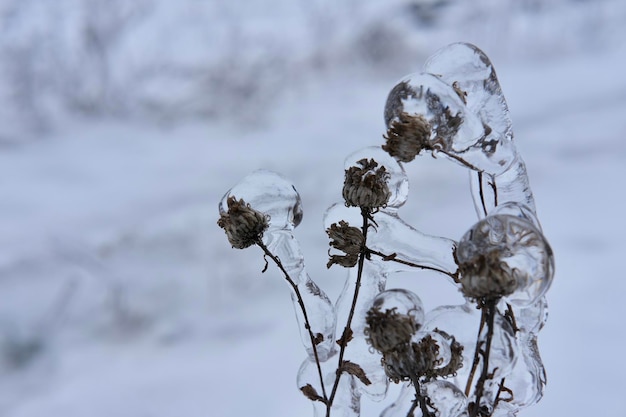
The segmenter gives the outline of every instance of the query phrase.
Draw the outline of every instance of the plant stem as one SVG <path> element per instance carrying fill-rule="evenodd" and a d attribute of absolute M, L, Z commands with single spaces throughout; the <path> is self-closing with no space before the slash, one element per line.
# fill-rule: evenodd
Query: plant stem
<path fill-rule="evenodd" d="M 419 406 L 422 413 L 422 417 L 434 417 L 434 413 L 429 410 L 428 407 L 427 397 L 423 396 L 420 391 L 420 384 L 418 378 L 410 378 L 415 388 L 416 393 L 416 397 L 412 407 L 406 417 L 411 417 L 415 409 Z"/>
<path fill-rule="evenodd" d="M 337 391 L 342 373 L 341 369 L 343 364 L 343 358 L 351 330 L 351 325 L 355 311 L 360 288 L 364 264 L 367 254 L 367 249 L 366 245 L 367 237 L 367 233 L 369 226 L 370 212 L 365 208 L 361 208 L 361 213 L 363 221 L 362 227 L 363 243 L 360 252 L 357 269 L 357 278 L 355 284 L 355 288 L 351 306 L 347 321 L 342 335 L 335 381 L 333 385 L 330 397 L 326 405 L 326 417 L 330 417 L 331 408 Z"/>
<path fill-rule="evenodd" d="M 489 359 L 490 353 L 494 330 L 494 322 L 496 307 L 496 300 L 485 300 L 481 309 L 486 312 L 486 319 L 487 329 L 485 350 L 482 353 L 483 358 L 481 375 L 476 383 L 475 392 L 475 405 L 471 411 L 470 417 L 476 417 L 480 408 L 480 402 L 484 393 L 485 384 L 488 379 L 491 378 L 489 370 Z"/>
<path fill-rule="evenodd" d="M 482 342 L 480 337 L 482 333 L 486 320 L 486 313 L 483 308 L 481 311 L 481 319 L 479 327 L 476 345 L 471 369 L 468 378 L 466 385 L 465 392 L 466 397 L 469 397 L 470 391 L 473 381 L 474 376 L 477 369 L 480 357 L 480 349 Z"/>
<path fill-rule="evenodd" d="M 441 273 L 447 275 L 455 281 L 453 282 L 460 283 L 458 276 L 458 271 L 454 273 L 451 273 L 441 269 L 434 267 L 417 264 L 412 262 L 396 258 L 396 254 L 387 255 L 378 251 L 367 248 L 367 253 L 370 254 L 380 256 L 385 261 L 395 262 L 412 267 L 418 268 L 426 270 L 430 270 Z"/>
<path fill-rule="evenodd" d="M 484 195 L 483 185 L 482 182 L 483 172 L 479 171 L 480 172 L 477 172 L 479 187 L 479 193 L 482 206 L 484 215 L 486 216 L 487 214 L 487 210 Z"/>
<path fill-rule="evenodd" d="M 284 267 L 280 259 L 270 252 L 266 245 L 259 239 L 256 243 L 264 252 L 266 256 L 270 257 L 273 261 L 283 273 L 286 280 L 292 288 L 296 296 L 298 304 L 302 312 L 306 328 L 308 332 L 316 364 L 322 392 L 323 401 L 328 404 L 328 398 L 326 392 L 321 365 L 317 349 L 316 337 L 313 334 L 305 305 L 299 289 Z"/>

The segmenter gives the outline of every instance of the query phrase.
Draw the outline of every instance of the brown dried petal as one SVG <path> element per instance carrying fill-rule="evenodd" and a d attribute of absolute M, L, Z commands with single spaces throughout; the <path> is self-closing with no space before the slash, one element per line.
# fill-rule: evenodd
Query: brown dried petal
<path fill-rule="evenodd" d="M 342 365 L 341 370 L 357 378 L 365 385 L 371 385 L 371 381 L 369 379 L 366 375 L 364 370 L 357 364 L 347 360 L 345 360 Z"/>
<path fill-rule="evenodd" d="M 301 391 L 309 400 L 314 401 L 320 401 L 326 403 L 326 402 L 323 397 L 320 396 L 317 392 L 315 388 L 310 384 L 306 384 L 306 385 L 300 388 Z"/>

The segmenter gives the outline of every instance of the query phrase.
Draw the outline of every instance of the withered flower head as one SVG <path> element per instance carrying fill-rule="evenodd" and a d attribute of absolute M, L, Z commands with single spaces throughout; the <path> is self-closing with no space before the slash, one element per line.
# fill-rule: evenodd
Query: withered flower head
<path fill-rule="evenodd" d="M 366 314 L 366 326 L 364 332 L 368 343 L 376 350 L 384 354 L 397 350 L 400 346 L 409 344 L 412 336 L 417 332 L 417 325 L 412 317 L 408 315 L 398 313 L 395 308 L 386 310 L 383 313 L 378 307 L 371 307 Z"/>
<path fill-rule="evenodd" d="M 461 290 L 466 297 L 476 299 L 497 299 L 511 294 L 516 290 L 519 284 L 518 277 L 519 271 L 515 268 L 511 268 L 502 258 L 500 250 L 493 250 L 484 254 L 482 253 L 459 264 L 459 270 L 461 277 Z"/>
<path fill-rule="evenodd" d="M 419 114 L 412 115 L 405 112 L 399 114 L 398 119 L 391 121 L 389 128 L 383 137 L 386 139 L 386 144 L 382 146 L 382 149 L 401 162 L 411 162 L 424 149 L 430 149 L 429 143 L 431 132 L 431 126 L 424 116 Z"/>
<path fill-rule="evenodd" d="M 364 237 L 360 229 L 351 226 L 346 222 L 342 220 L 338 223 L 333 223 L 326 231 L 330 239 L 330 246 L 340 251 L 345 253 L 345 255 L 330 255 L 330 259 L 327 265 L 327 269 L 334 264 L 338 264 L 345 267 L 352 267 L 356 265 L 362 247 L 364 243 Z"/>
<path fill-rule="evenodd" d="M 362 208 L 373 209 L 384 207 L 387 203 L 391 195 L 387 182 L 390 176 L 383 165 L 378 168 L 378 163 L 373 159 L 367 159 L 365 158 L 357 162 L 357 166 L 351 167 L 345 171 L 345 178 L 343 190 L 343 196 L 347 206 L 360 207 Z"/>
<path fill-rule="evenodd" d="M 228 239 L 233 248 L 243 249 L 257 243 L 261 238 L 268 225 L 268 216 L 251 208 L 243 199 L 237 200 L 234 196 L 230 196 L 227 200 L 228 211 L 221 214 L 217 223 L 219 227 L 224 229 Z"/>
<path fill-rule="evenodd" d="M 439 345 L 431 336 L 427 335 L 419 341 L 400 345 L 390 351 L 384 353 L 381 362 L 388 378 L 396 383 L 403 381 L 411 381 L 422 376 L 433 377 L 437 376 L 437 371 L 436 367 L 440 364 L 442 359 L 439 356 Z"/>

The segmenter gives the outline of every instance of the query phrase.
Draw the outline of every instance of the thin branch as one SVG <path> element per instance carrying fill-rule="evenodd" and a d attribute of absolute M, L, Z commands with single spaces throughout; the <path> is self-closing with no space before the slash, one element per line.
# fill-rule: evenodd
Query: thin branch
<path fill-rule="evenodd" d="M 479 187 L 479 194 L 484 215 L 487 216 L 487 211 L 485 199 L 484 194 L 483 185 L 482 181 L 483 173 L 484 172 L 480 171 L 478 172 L 477 172 Z"/>
<path fill-rule="evenodd" d="M 449 272 L 438 268 L 424 265 L 417 264 L 412 262 L 396 258 L 397 254 L 395 253 L 389 255 L 367 248 L 366 249 L 368 254 L 380 256 L 384 261 L 394 262 L 412 267 L 426 270 L 430 270 L 441 273 L 447 275 L 454 280 L 455 283 L 460 283 L 458 276 L 458 270 L 454 273 Z"/>
<path fill-rule="evenodd" d="M 483 308 L 481 311 L 481 319 L 479 327 L 476 345 L 471 369 L 468 378 L 466 385 L 465 392 L 466 397 L 469 397 L 470 391 L 473 381 L 474 376 L 477 369 L 480 357 L 480 348 L 482 344 L 481 339 L 481 335 L 485 325 L 486 321 L 486 313 Z"/>
<path fill-rule="evenodd" d="M 323 399 L 326 404 L 328 404 L 328 398 L 326 392 L 320 361 L 317 348 L 316 338 L 312 331 L 305 304 L 297 286 L 287 272 L 279 258 L 272 253 L 263 242 L 259 239 L 256 243 L 264 252 L 266 256 L 270 257 L 283 273 L 286 280 L 292 288 L 296 296 L 298 304 L 303 314 L 305 325 L 309 335 L 310 341 L 313 351 L 321 386 Z"/>

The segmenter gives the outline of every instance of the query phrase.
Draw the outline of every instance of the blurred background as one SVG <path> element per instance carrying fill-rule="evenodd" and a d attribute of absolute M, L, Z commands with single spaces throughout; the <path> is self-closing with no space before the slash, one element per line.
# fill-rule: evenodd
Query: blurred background
<path fill-rule="evenodd" d="M 620 279 L 625 229 L 622 179 L 626 178 L 626 47 L 626 4 L 621 0 L 341 0 L 177 0 L 0 0 L 0 417 L 64 416 L 176 417 L 215 416 L 305 416 L 313 413 L 294 381 L 304 355 L 286 285 L 276 270 L 260 274 L 265 264 L 259 250 L 234 251 L 217 225 L 217 205 L 225 192 L 249 172 L 262 168 L 278 171 L 292 180 L 303 199 L 304 219 L 297 231 L 311 277 L 335 300 L 343 286 L 344 270 L 326 270 L 327 240 L 321 220 L 326 208 L 340 199 L 344 157 L 362 147 L 381 144 L 385 129 L 382 114 L 387 93 L 403 75 L 419 71 L 425 59 L 439 48 L 456 41 L 472 42 L 485 51 L 494 64 L 511 111 L 518 149 L 526 161 L 544 231 L 556 254 L 557 276 L 549 294 L 550 320 L 538 339 L 549 377 L 544 399 L 522 415 L 622 415 L 623 353 L 624 281 Z M 412 186 L 408 204 L 399 211 L 404 219 L 423 232 L 458 239 L 475 221 L 465 170 L 446 161 L 423 157 L 406 166 Z M 390 278 L 389 287 L 408 286 L 420 294 L 427 308 L 460 302 L 460 295 L 441 278 L 423 273 Z M 376 416 L 385 405 L 363 400 L 363 416 Z"/>

